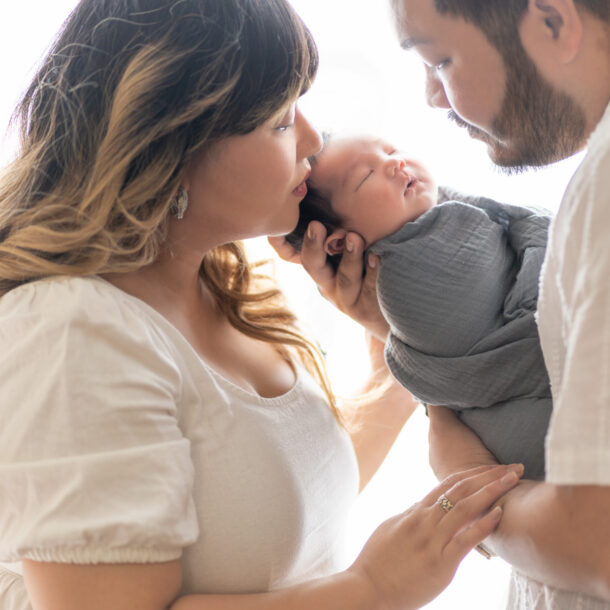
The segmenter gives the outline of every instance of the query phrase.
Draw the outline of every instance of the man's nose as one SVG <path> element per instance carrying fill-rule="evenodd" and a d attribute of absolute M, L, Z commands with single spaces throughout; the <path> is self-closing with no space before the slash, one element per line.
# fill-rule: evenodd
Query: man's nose
<path fill-rule="evenodd" d="M 427 67 L 426 70 L 426 98 L 428 105 L 434 108 L 439 108 L 450 109 L 451 105 L 446 95 L 444 87 L 441 81 L 433 68 Z"/>

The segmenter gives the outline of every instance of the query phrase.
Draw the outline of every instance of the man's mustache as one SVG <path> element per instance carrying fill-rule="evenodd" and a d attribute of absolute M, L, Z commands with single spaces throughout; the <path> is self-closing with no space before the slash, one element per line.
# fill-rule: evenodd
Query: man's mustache
<path fill-rule="evenodd" d="M 447 113 L 448 119 L 456 124 L 460 127 L 467 129 L 471 137 L 476 137 L 487 142 L 492 141 L 488 134 L 484 131 L 476 127 L 465 121 L 453 110 L 449 110 Z"/>

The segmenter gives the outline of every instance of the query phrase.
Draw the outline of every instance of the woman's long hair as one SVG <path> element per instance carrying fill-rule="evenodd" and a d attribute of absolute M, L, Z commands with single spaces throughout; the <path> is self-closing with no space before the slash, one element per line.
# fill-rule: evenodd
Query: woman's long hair
<path fill-rule="evenodd" d="M 86 275 L 134 271 L 156 260 L 165 239 L 168 209 L 186 168 L 196 154 L 223 137 L 252 131 L 307 89 L 317 70 L 318 55 L 311 34 L 285 0 L 82 0 L 65 23 L 13 116 L 20 129 L 20 147 L 17 158 L 5 169 L 0 180 L 0 295 L 30 280 L 56 275 Z M 317 377 L 335 407 L 318 350 L 298 332 L 294 316 L 286 309 L 277 288 L 260 288 L 241 244 L 232 242 L 206 254 L 200 272 L 220 308 L 236 328 L 247 335 L 276 344 L 281 351 L 292 350 Z"/>

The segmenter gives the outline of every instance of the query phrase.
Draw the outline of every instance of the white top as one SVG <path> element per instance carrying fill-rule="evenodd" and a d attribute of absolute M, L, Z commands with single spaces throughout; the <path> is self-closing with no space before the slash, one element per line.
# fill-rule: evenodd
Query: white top
<path fill-rule="evenodd" d="M 542 271 L 538 318 L 542 347 L 551 382 L 554 407 L 546 443 L 546 480 L 553 484 L 577 485 L 581 484 L 610 485 L 610 140 L 610 104 L 589 141 L 588 152 L 569 185 L 558 213 L 552 224 L 545 264 Z M 520 603 L 509 608 L 568 610 L 576 608 L 583 610 L 610 608 L 610 604 L 574 593 L 564 592 L 532 582 L 520 575 L 515 575 Z"/>
<path fill-rule="evenodd" d="M 0 299 L 0 498 L 0 562 L 13 562 L 25 558 L 44 561 L 81 563 L 162 562 L 181 557 L 184 576 L 183 593 L 266 591 L 330 573 L 342 568 L 340 554 L 347 513 L 358 491 L 357 469 L 351 441 L 331 412 L 320 389 L 303 369 L 294 387 L 281 397 L 263 398 L 233 385 L 205 364 L 175 327 L 149 306 L 99 278 L 62 278 L 39 281 L 21 286 Z M 0 570 L 0 607 L 4 610 L 21 607 L 3 597 L 2 584 L 15 579 Z"/>

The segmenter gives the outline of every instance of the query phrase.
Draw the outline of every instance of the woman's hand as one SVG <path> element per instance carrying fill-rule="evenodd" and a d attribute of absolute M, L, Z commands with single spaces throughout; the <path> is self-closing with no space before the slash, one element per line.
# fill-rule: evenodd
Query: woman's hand
<path fill-rule="evenodd" d="M 389 328 L 379 309 L 376 292 L 376 281 L 379 261 L 376 256 L 369 254 L 366 266 L 363 255 L 364 243 L 362 237 L 355 233 L 348 233 L 345 239 L 345 248 L 337 272 L 326 261 L 326 253 L 324 249 L 324 241 L 327 234 L 323 224 L 312 220 L 304 238 L 301 253 L 297 253 L 282 237 L 270 237 L 269 242 L 281 258 L 290 262 L 301 263 L 316 283 L 322 295 L 329 300 L 341 311 L 362 325 L 381 340 L 385 340 Z"/>
<path fill-rule="evenodd" d="M 430 423 L 429 432 L 429 456 L 430 464 L 437 477 L 441 479 L 455 472 L 482 465 L 495 465 L 497 461 L 484 445 L 478 436 L 469 428 L 459 421 L 456 415 L 449 408 L 438 406 L 427 406 Z"/>
<path fill-rule="evenodd" d="M 373 534 L 354 563 L 348 571 L 368 582 L 371 593 L 369 597 L 377 602 L 372 606 L 394 610 L 421 607 L 438 595 L 451 581 L 459 564 L 466 554 L 494 530 L 501 518 L 502 511 L 499 507 L 487 512 L 490 507 L 505 493 L 517 484 L 519 476 L 511 466 L 482 466 L 447 478 L 421 501 L 403 513 L 384 522 Z M 451 503 L 442 508 L 439 498 L 446 498 Z"/>

